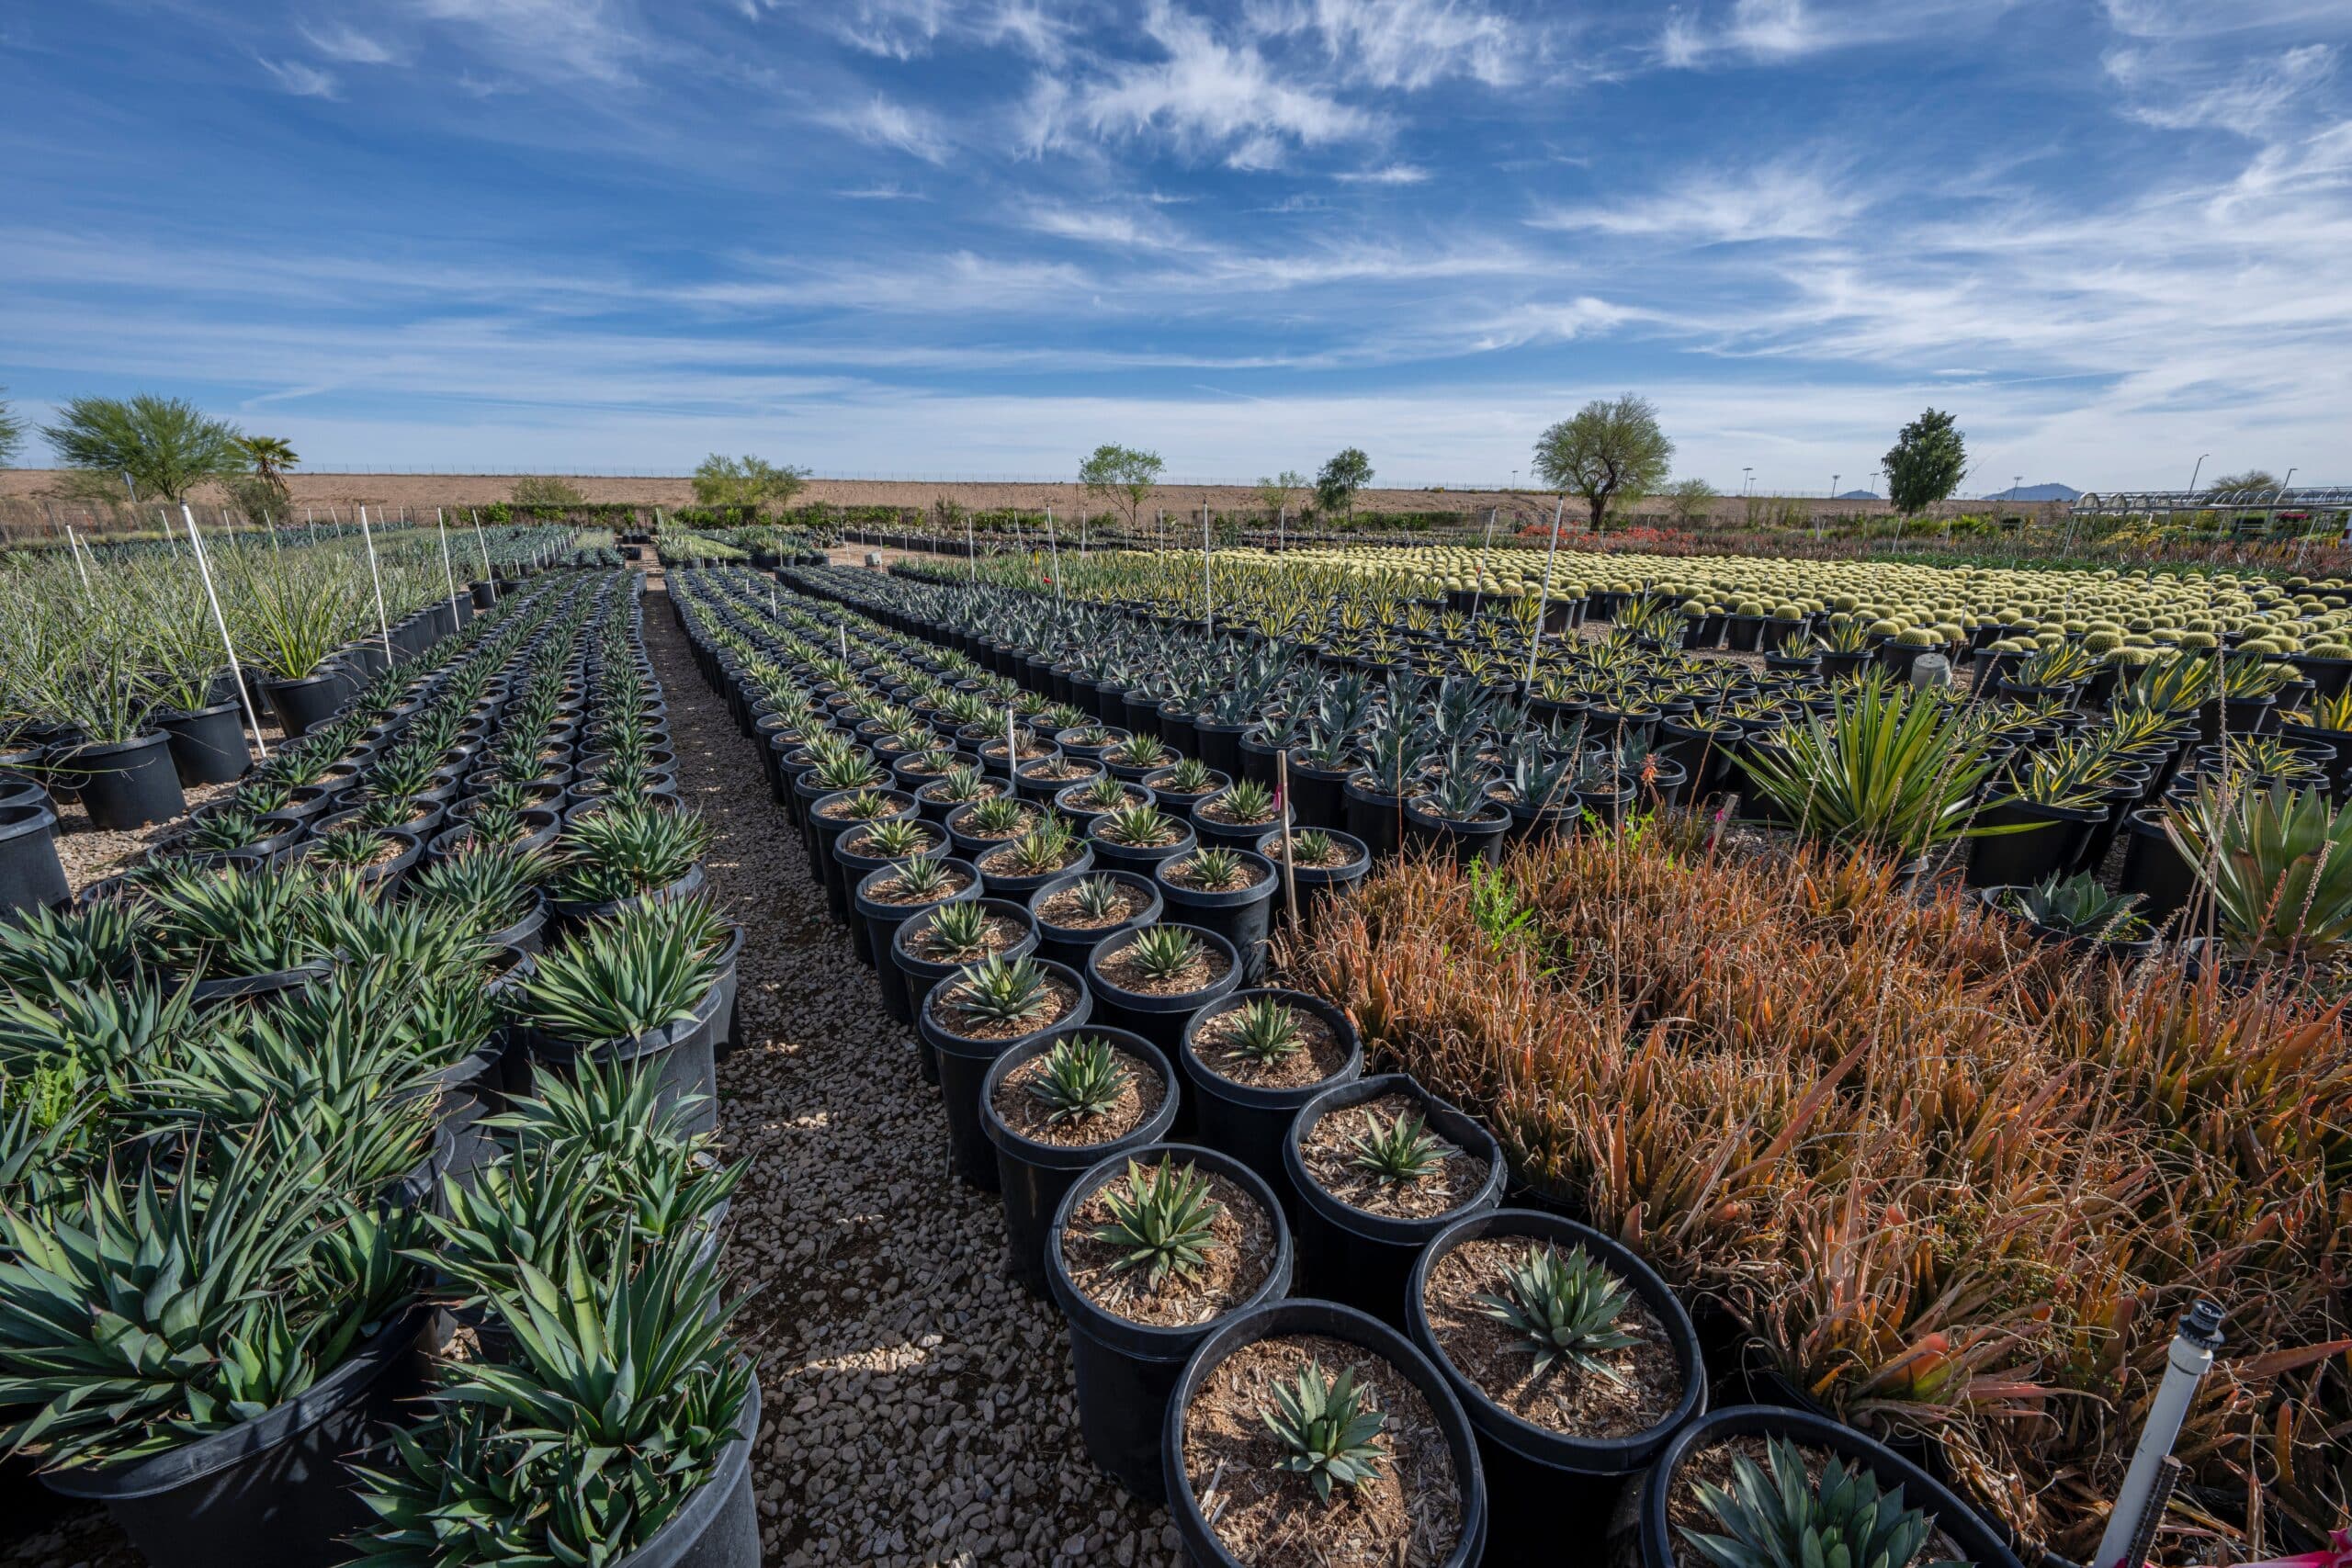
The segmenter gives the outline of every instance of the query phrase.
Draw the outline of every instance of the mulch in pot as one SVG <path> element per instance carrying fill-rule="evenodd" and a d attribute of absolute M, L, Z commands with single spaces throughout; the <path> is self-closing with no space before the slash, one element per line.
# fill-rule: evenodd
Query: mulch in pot
<path fill-rule="evenodd" d="M 1424 1116 L 1425 1109 L 1419 1100 L 1398 1092 L 1343 1107 L 1319 1118 L 1301 1143 L 1301 1156 L 1310 1177 L 1326 1191 L 1348 1205 L 1374 1214 L 1400 1219 L 1424 1219 L 1442 1214 L 1478 1197 L 1488 1179 L 1488 1162 L 1482 1156 L 1466 1152 L 1429 1127 L 1424 1130 L 1435 1142 L 1439 1156 L 1434 1166 L 1413 1181 L 1385 1182 L 1353 1163 L 1357 1156 L 1356 1140 L 1393 1126 L 1399 1115 Z"/>
<path fill-rule="evenodd" d="M 1085 993 L 1078 987 L 1049 971 L 1045 975 L 1046 1000 L 1020 1019 L 997 1021 L 976 1019 L 949 1005 L 962 982 L 942 982 L 926 999 L 925 1008 L 933 1024 L 948 1034 L 971 1041 L 1012 1040 L 1033 1034 L 1070 1015 Z M 1017 933 L 1007 941 L 1017 940 Z"/>
<path fill-rule="evenodd" d="M 1324 1020 L 1306 1007 L 1290 1008 L 1298 1030 L 1299 1047 L 1264 1065 L 1248 1056 L 1231 1055 L 1229 1043 L 1240 1033 L 1243 1010 L 1233 1008 L 1201 1021 L 1193 1035 L 1193 1059 L 1217 1077 L 1245 1087 L 1262 1089 L 1295 1089 L 1322 1082 L 1343 1068 L 1351 1057 L 1348 1047 Z"/>
<path fill-rule="evenodd" d="M 1476 1299 L 1482 1295 L 1510 1298 L 1504 1269 L 1520 1265 L 1535 1250 L 1555 1245 L 1541 1238 L 1503 1235 L 1474 1238 L 1452 1248 L 1430 1269 L 1421 1300 L 1435 1338 L 1447 1359 L 1495 1404 L 1532 1425 L 1577 1438 L 1611 1438 L 1646 1432 L 1673 1415 L 1682 1395 L 1684 1380 L 1667 1327 L 1645 1302 L 1628 1290 L 1616 1326 L 1640 1336 L 1639 1343 L 1590 1354 L 1615 1375 L 1614 1381 L 1558 1358 L 1537 1375 L 1532 1339 L 1489 1314 Z"/>
<path fill-rule="evenodd" d="M 1080 908 L 1076 886 L 1064 889 L 1039 902 L 1034 911 L 1041 923 L 1069 931 L 1109 930 L 1125 923 L 1151 905 L 1148 894 L 1124 883 L 1114 883 L 1119 894 L 1118 913 L 1099 919 L 1087 917 Z"/>
<path fill-rule="evenodd" d="M 908 945 L 915 957 L 935 964 L 967 964 L 980 962 L 987 954 L 1003 952 L 1017 944 L 1030 930 L 1023 922 L 990 911 L 981 939 L 988 952 L 979 955 L 972 955 L 946 949 L 929 926 L 908 941 Z"/>
<path fill-rule="evenodd" d="M 1132 942 L 1092 961 L 1102 978 L 1133 994 L 1163 997 L 1183 995 L 1211 987 L 1229 971 L 1232 963 L 1222 951 L 1204 941 L 1197 954 L 1184 968 L 1170 976 L 1155 977 L 1144 975 L 1134 960 Z M 1107 945 L 1111 938 L 1097 946 Z"/>
<path fill-rule="evenodd" d="M 1332 1336 L 1299 1335 L 1271 1337 L 1244 1346 L 1219 1364 L 1193 1393 L 1185 1412 L 1182 1458 L 1193 1497 L 1223 1547 L 1241 1562 L 1259 1568 L 1418 1568 L 1444 1562 L 1461 1537 L 1463 1504 L 1446 1435 L 1433 1410 L 1410 1380 L 1376 1352 Z M 1385 1454 L 1373 1477 L 1355 1489 L 1336 1486 L 1329 1502 L 1318 1497 L 1307 1477 L 1279 1468 L 1283 1450 L 1265 1424 L 1278 1387 L 1293 1387 L 1311 1361 L 1329 1378 L 1351 1369 L 1360 1390 L 1386 1416 L 1379 1440 Z"/>
<path fill-rule="evenodd" d="M 1031 1141 L 1063 1147 L 1081 1147 L 1119 1139 L 1150 1119 L 1167 1098 L 1160 1068 L 1114 1043 L 1114 1056 L 1126 1081 L 1109 1110 L 1098 1115 L 1057 1122 L 1051 1119 L 1050 1109 L 1034 1091 L 1034 1086 L 1046 1076 L 1046 1055 L 1036 1055 L 1007 1074 L 998 1085 L 992 1101 L 998 1114 L 1012 1131 Z"/>
<path fill-rule="evenodd" d="M 1264 1281 L 1277 1257 L 1277 1237 L 1272 1220 L 1249 1190 L 1217 1172 L 1202 1171 L 1219 1210 L 1210 1227 L 1216 1246 L 1207 1251 L 1202 1267 L 1190 1276 L 1170 1272 L 1155 1291 L 1147 1267 L 1119 1268 L 1129 1251 L 1115 1243 L 1094 1240 L 1096 1233 L 1114 1223 L 1104 1194 L 1125 1190 L 1126 1177 L 1117 1175 L 1074 1208 L 1061 1236 L 1062 1254 L 1069 1282 L 1103 1311 L 1136 1323 L 1163 1327 L 1198 1326 L 1250 1300 Z M 1141 1166 L 1147 1180 L 1156 1179 L 1159 1165 Z M 1180 1173 L 1186 1168 L 1179 1162 L 1170 1168 Z"/>

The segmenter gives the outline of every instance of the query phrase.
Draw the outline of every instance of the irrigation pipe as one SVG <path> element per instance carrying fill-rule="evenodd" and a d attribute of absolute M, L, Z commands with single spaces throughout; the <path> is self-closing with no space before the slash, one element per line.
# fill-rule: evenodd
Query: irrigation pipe
<path fill-rule="evenodd" d="M 460 615 L 442 508 L 436 507 L 436 525 L 445 569 L 445 578 L 448 590 L 450 605 L 453 613 L 453 629 Z"/>

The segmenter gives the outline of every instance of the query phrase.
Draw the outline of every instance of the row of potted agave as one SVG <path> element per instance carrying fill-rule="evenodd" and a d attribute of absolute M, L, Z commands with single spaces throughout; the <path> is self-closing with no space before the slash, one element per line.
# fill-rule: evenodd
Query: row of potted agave
<path fill-rule="evenodd" d="M 162 857 L 61 911 L 37 910 L 0 927 L 0 973 L 19 1021 L 6 1078 L 36 1092 L 0 1097 L 0 1405 L 17 1456 L 57 1493 L 103 1501 L 152 1562 L 556 1561 L 758 1562 L 748 1450 L 758 1423 L 757 1383 L 724 1328 L 718 1231 L 738 1175 L 710 1146 L 709 1045 L 722 1033 L 739 936 L 694 897 L 701 830 L 689 816 L 653 804 L 577 808 L 550 845 L 471 827 L 404 879 L 323 857 L 240 850 Z M 485 673 L 519 678 L 516 701 L 552 668 L 587 733 L 659 711 L 633 598 L 607 577 L 554 590 L 571 612 L 474 639 L 368 725 L 393 746 L 450 704 L 473 714 Z M 514 701 L 490 709 L 493 742 Z"/>
<path fill-rule="evenodd" d="M 1617 1561 L 1668 1564 L 1690 1530 L 1748 1548 L 1843 1527 L 1901 1562 L 1934 1540 L 1985 1563 L 2013 1561 L 1959 1500 L 1880 1444 L 1798 1410 L 1736 1407 L 1709 1415 L 1696 1333 L 1673 1292 L 1629 1249 L 1558 1214 L 1500 1207 L 1506 1172 L 1494 1137 L 1406 1075 L 1363 1076 L 1361 1043 L 1347 1015 L 1306 992 L 1255 986 L 1218 933 L 1169 918 L 1168 885 L 1125 865 L 1063 867 L 1023 890 L 991 882 L 987 857 L 1049 830 L 1042 805 L 1018 836 L 966 859 L 969 804 L 923 799 L 937 769 L 902 794 L 916 810 L 872 818 L 929 829 L 844 853 L 856 825 L 809 841 L 813 870 L 831 852 L 886 978 L 885 1003 L 917 1025 L 924 1068 L 942 1087 L 954 1173 L 1003 1197 L 1012 1276 L 1055 1303 L 1069 1324 L 1082 1436 L 1091 1458 L 1133 1493 L 1169 1505 L 1195 1563 L 1288 1562 L 1310 1532 L 1329 1562 L 1503 1562 L 1557 1549 L 1563 1523 L 1607 1532 Z M 820 794 L 799 752 L 923 674 L 976 679 L 864 622 L 716 573 L 673 582 L 683 622 L 750 727 L 782 761 L 779 795 L 813 818 L 823 803 L 881 791 L 877 779 Z M 1010 739 L 968 736 L 984 801 L 1021 801 L 1025 769 L 1069 753 L 1016 716 Z M 1784 1490 L 1806 1500 L 1763 1520 L 1729 1499 Z"/>

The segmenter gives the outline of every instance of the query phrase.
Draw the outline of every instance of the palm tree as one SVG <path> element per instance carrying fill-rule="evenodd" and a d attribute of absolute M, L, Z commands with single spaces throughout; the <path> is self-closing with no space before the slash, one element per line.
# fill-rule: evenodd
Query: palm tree
<path fill-rule="evenodd" d="M 300 458 L 285 438 L 244 434 L 237 439 L 236 445 L 252 465 L 254 473 L 276 488 L 284 490 L 285 471 L 300 465 Z"/>

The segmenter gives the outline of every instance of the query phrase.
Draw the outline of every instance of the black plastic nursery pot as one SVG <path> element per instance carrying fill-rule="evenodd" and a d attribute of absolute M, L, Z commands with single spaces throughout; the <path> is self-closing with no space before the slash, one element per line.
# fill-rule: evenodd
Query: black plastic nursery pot
<path fill-rule="evenodd" d="M 1081 1438 L 1091 1461 L 1133 1495 L 1158 1502 L 1167 1495 L 1162 1447 L 1173 1400 L 1188 1362 L 1219 1327 L 1287 1295 L 1293 1273 L 1293 1243 L 1274 1190 L 1241 1163 L 1214 1150 L 1178 1142 L 1136 1146 L 1101 1160 L 1073 1178 L 1052 1214 L 1044 1240 L 1047 1288 L 1069 1327 Z M 1140 1323 L 1107 1311 L 1073 1284 L 1062 1238 L 1080 1208 L 1106 1183 L 1124 1178 L 1128 1161 L 1155 1168 L 1164 1156 L 1233 1183 L 1260 1204 L 1273 1233 L 1274 1254 L 1265 1277 L 1247 1299 L 1205 1325 L 1170 1326 Z"/>
<path fill-rule="evenodd" d="M 910 1022 L 913 1021 L 915 1011 L 937 984 L 964 966 L 960 964 L 937 962 L 920 957 L 910 945 L 926 927 L 936 907 L 911 914 L 892 936 L 890 953 L 901 975 L 909 1005 Z M 1035 951 L 1038 940 L 1035 925 L 1028 911 L 1016 903 L 982 897 L 978 899 L 994 915 L 1017 924 L 1022 933 L 997 954 L 1009 962 Z M 939 1082 L 936 1053 L 928 1035 L 918 1029 L 915 1043 L 920 1071 L 925 1082 Z"/>
<path fill-rule="evenodd" d="M 1690 1318 L 1670 1288 L 1638 1255 L 1600 1233 L 1560 1215 L 1536 1210 L 1505 1209 L 1471 1216 L 1450 1224 L 1428 1244 L 1409 1276 L 1406 1303 L 1408 1335 L 1447 1378 L 1476 1432 L 1491 1514 L 1487 1549 L 1508 1562 L 1534 1561 L 1568 1529 L 1606 1529 L 1629 1477 L 1651 1464 L 1679 1430 L 1707 1409 L 1708 1383 L 1700 1344 Z M 1564 1255 L 1578 1246 L 1623 1282 L 1661 1323 L 1682 1381 L 1681 1395 L 1673 1411 L 1644 1431 L 1614 1438 L 1575 1438 L 1528 1421 L 1498 1403 L 1449 1359 L 1427 1311 L 1428 1280 L 1440 1260 L 1470 1240 L 1510 1238 L 1551 1244 Z"/>
<path fill-rule="evenodd" d="M 2006 1539 L 1953 1493 L 1916 1464 L 1862 1433 L 1820 1415 L 1777 1405 L 1737 1405 L 1719 1409 L 1684 1426 L 1626 1493 L 1611 1523 L 1603 1561 L 1628 1564 L 1630 1568 L 1677 1568 L 1674 1533 L 1668 1518 L 1668 1504 L 1682 1464 L 1693 1455 L 1730 1439 L 1781 1438 L 1869 1469 L 1887 1490 L 1900 1484 L 1905 1505 L 1933 1514 L 1937 1527 L 1958 1547 L 1961 1557 L 1982 1568 L 2023 1568 Z"/>
<path fill-rule="evenodd" d="M 1094 850 L 1096 863 L 1107 869 L 1121 869 L 1149 876 L 1159 863 L 1190 852 L 1198 841 L 1190 822 L 1171 813 L 1170 818 L 1177 832 L 1173 840 L 1165 845 L 1136 846 L 1116 843 L 1102 836 L 1100 818 L 1087 826 L 1086 840 Z"/>
<path fill-rule="evenodd" d="M 235 701 L 213 705 L 192 713 L 158 716 L 157 723 L 166 737 L 170 757 L 181 784 L 190 786 L 232 782 L 243 775 L 252 756 L 244 730 L 241 707 Z"/>
<path fill-rule="evenodd" d="M 978 871 L 967 862 L 949 858 L 940 863 L 966 880 L 956 892 L 930 904 L 896 904 L 874 896 L 874 888 L 889 881 L 898 869 L 895 864 L 880 866 L 867 873 L 860 881 L 853 897 L 857 927 L 867 948 L 875 956 L 876 979 L 886 1010 L 896 1021 L 910 1026 L 914 1023 L 913 1000 L 925 992 L 910 993 L 907 973 L 898 953 L 896 940 L 899 928 L 913 917 L 952 903 L 969 901 L 983 897 L 983 884 Z"/>
<path fill-rule="evenodd" d="M 1489 1528 L 1487 1486 L 1472 1427 L 1444 1377 L 1420 1350 L 1394 1328 L 1340 1303 L 1311 1299 L 1269 1302 L 1231 1316 L 1207 1335 L 1184 1368 L 1166 1404 L 1161 1442 L 1165 1501 L 1194 1568 L 1282 1568 L 1276 1561 L 1244 1562 L 1224 1548 L 1193 1493 L 1184 1459 L 1185 1423 L 1191 1403 L 1223 1362 L 1246 1347 L 1269 1338 L 1308 1336 L 1334 1338 L 1360 1347 L 1385 1360 L 1422 1396 L 1442 1432 L 1461 1502 L 1460 1531 L 1453 1548 L 1438 1563 L 1438 1568 L 1475 1568 L 1485 1557 Z M 1539 1562 L 1582 1560 L 1562 1545 L 1573 1536 L 1555 1539 Z"/>
<path fill-rule="evenodd" d="M 1282 1152 L 1291 1125 L 1300 1108 L 1328 1089 L 1359 1079 L 1363 1067 L 1360 1033 L 1344 1012 L 1322 998 L 1302 991 L 1269 987 L 1234 991 L 1193 1013 L 1185 1027 L 1177 1055 L 1189 1089 L 1199 1141 L 1241 1160 L 1287 1199 L 1291 1191 Z M 1343 1066 L 1312 1082 L 1295 1087 L 1265 1087 L 1237 1081 L 1204 1058 L 1200 1037 L 1215 1020 L 1266 998 L 1313 1015 L 1328 1028 L 1344 1056 Z"/>
<path fill-rule="evenodd" d="M 99 1467 L 47 1472 L 41 1478 L 54 1492 L 105 1505 L 110 1517 L 154 1568 L 213 1568 L 214 1564 L 261 1563 L 305 1568 L 349 1561 L 350 1551 L 342 1539 L 372 1518 L 352 1484 L 345 1461 L 398 1416 L 399 1406 L 426 1387 L 425 1356 L 438 1315 L 435 1309 L 418 1305 L 389 1323 L 341 1364 L 302 1393 L 243 1423 L 142 1460 Z"/>
<path fill-rule="evenodd" d="M 2025 830 L 1991 834 L 1971 840 L 1963 880 L 1972 887 L 2035 884 L 2053 875 L 2068 875 L 2079 859 L 2089 832 L 2108 815 L 2108 807 L 2071 807 L 2013 800 L 1985 807 L 1976 815 L 1975 825 L 1984 828 L 2007 828 L 2026 823 Z"/>
<path fill-rule="evenodd" d="M 846 923 L 849 918 L 848 893 L 855 879 L 847 875 L 835 852 L 836 841 L 846 832 L 881 820 L 915 818 L 920 815 L 911 797 L 900 791 L 839 791 L 823 795 L 812 804 L 809 818 L 813 867 L 824 889 L 828 909 L 836 921 Z M 834 802 L 846 802 L 868 792 L 885 796 L 893 809 L 883 818 L 837 819 L 826 814 Z"/>
<path fill-rule="evenodd" d="M 1344 829 L 1375 855 L 1395 853 L 1401 846 L 1404 817 L 1404 797 L 1374 787 L 1360 774 L 1348 778 L 1343 787 L 1345 802 Z"/>
<path fill-rule="evenodd" d="M 1235 848 L 1237 854 L 1254 880 L 1243 887 L 1228 890 L 1208 890 L 1191 887 L 1170 874 L 1170 868 L 1184 865 L 1186 861 L 1162 861 L 1154 870 L 1154 880 L 1171 919 L 1220 935 L 1239 959 L 1243 983 L 1255 983 L 1265 972 L 1273 900 L 1281 886 L 1272 863 L 1255 852 Z"/>
<path fill-rule="evenodd" d="M 1309 1290 L 1359 1308 L 1396 1327 L 1404 1325 L 1407 1282 L 1421 1251 L 1432 1238 L 1455 1221 L 1498 1206 L 1507 1174 L 1498 1143 L 1482 1126 L 1403 1073 L 1358 1078 L 1323 1089 L 1300 1108 L 1282 1145 L 1284 1171 L 1297 1200 L 1301 1276 Z M 1401 1094 L 1416 1101 L 1430 1131 L 1488 1163 L 1486 1178 L 1476 1190 L 1447 1211 L 1422 1219 L 1380 1215 L 1348 1203 L 1326 1190 L 1307 1173 L 1302 1145 L 1322 1118 L 1389 1094 Z"/>
<path fill-rule="evenodd" d="M 983 1079 L 979 1103 L 985 1134 L 995 1148 L 1004 1207 L 1012 1277 L 1035 1296 L 1047 1298 L 1046 1230 L 1071 1184 L 1087 1168 L 1168 1137 L 1180 1108 L 1181 1089 L 1175 1072 L 1159 1048 L 1129 1032 L 1091 1024 L 1063 1026 L 995 1058 Z M 1084 1144 L 1061 1145 L 1025 1136 L 1008 1122 L 995 1101 L 1007 1077 L 1068 1038 L 1102 1039 L 1158 1078 L 1161 1102 L 1135 1125 L 1119 1135 Z"/>
<path fill-rule="evenodd" d="M 1472 819 L 1454 818 L 1425 807 L 1419 799 L 1406 804 L 1407 840 L 1432 847 L 1449 855 L 1458 864 L 1465 866 L 1482 857 L 1490 863 L 1498 858 L 1503 840 L 1514 825 L 1512 815 L 1498 805 L 1491 816 Z"/>
<path fill-rule="evenodd" d="M 999 1039 L 969 1037 L 941 1021 L 938 1005 L 956 983 L 954 974 L 936 982 L 918 1008 L 917 1028 L 935 1058 L 948 1134 L 948 1167 L 966 1186 L 983 1191 L 998 1190 L 999 1172 L 995 1151 L 981 1126 L 982 1085 L 996 1058 L 1059 1030 L 1086 1023 L 1093 1012 L 1093 999 L 1083 978 L 1070 967 L 1040 960 L 1037 966 L 1076 993 L 1067 1010 L 1032 1031 Z"/>
<path fill-rule="evenodd" d="M 849 848 L 856 834 L 844 831 L 834 840 L 832 851 L 838 874 L 844 886 L 852 947 L 859 961 L 869 968 L 877 967 L 877 958 L 887 958 L 887 951 L 874 948 L 864 912 L 856 898 L 866 881 L 876 873 L 925 854 L 943 854 L 948 848 L 944 831 L 933 829 L 935 844 L 913 856 L 881 857 Z"/>
<path fill-rule="evenodd" d="M 79 779 L 81 801 L 94 826 L 104 830 L 130 829 L 179 816 L 186 810 L 186 801 L 165 734 L 155 731 L 125 742 L 80 746 L 73 753 L 72 765 Z"/>
<path fill-rule="evenodd" d="M 1216 932 L 1194 926 L 1182 926 L 1224 958 L 1223 974 L 1196 990 L 1163 996 L 1130 990 L 1102 976 L 1102 963 L 1137 938 L 1138 930 L 1131 929 L 1105 938 L 1090 953 L 1085 968 L 1086 981 L 1104 1021 L 1144 1036 L 1170 1055 L 1180 1048 L 1185 1024 L 1194 1012 L 1238 987 L 1242 977 L 1242 965 L 1231 944 Z"/>
<path fill-rule="evenodd" d="M 718 1126 L 718 1110 L 715 1072 L 717 1044 L 730 988 L 715 983 L 688 1017 L 628 1040 L 588 1045 L 557 1039 L 537 1031 L 530 1032 L 527 1043 L 534 1068 L 571 1077 L 583 1054 L 602 1063 L 629 1063 L 634 1069 L 651 1057 L 657 1084 L 657 1105 L 664 1111 L 687 1097 L 698 1097 L 685 1117 L 690 1132 L 712 1132 Z"/>
<path fill-rule="evenodd" d="M 281 727 L 288 736 L 300 736 L 330 721 L 345 701 L 356 692 L 358 683 L 338 668 L 330 668 L 295 680 L 266 680 L 261 683 L 264 695 L 279 716 Z"/>
<path fill-rule="evenodd" d="M 983 851 L 973 862 L 985 881 L 988 896 L 1026 904 L 1040 888 L 1068 876 L 1091 872 L 1096 863 L 1095 846 L 1081 838 L 1073 841 L 1076 858 L 1057 869 L 1042 873 L 1023 874 L 1003 869 L 1006 858 L 1001 852 L 1010 848 L 1010 843 Z"/>
<path fill-rule="evenodd" d="M 1354 836 L 1334 829 L 1326 833 L 1335 845 L 1347 852 L 1348 858 L 1336 865 L 1325 866 L 1295 865 L 1290 874 L 1296 888 L 1301 918 L 1311 929 L 1328 901 L 1352 891 L 1370 872 L 1371 848 Z M 1259 841 L 1258 852 L 1272 859 L 1282 855 L 1282 836 L 1275 834 Z"/>
<path fill-rule="evenodd" d="M 2118 879 L 2119 890 L 2140 895 L 2143 901 L 2135 911 L 2153 924 L 2160 924 L 2186 908 L 2199 888 L 2199 874 L 2164 828 L 2164 810 L 2151 807 L 2131 813 L 2124 826 L 2125 848 Z"/>
<path fill-rule="evenodd" d="M 1098 943 L 1115 933 L 1156 924 L 1162 917 L 1165 904 L 1159 883 L 1150 875 L 1129 871 L 1094 868 L 1085 872 L 1063 874 L 1035 890 L 1027 898 L 1027 908 L 1035 926 L 1037 954 L 1082 972 L 1088 957 Z M 1113 925 L 1091 928 L 1058 925 L 1045 910 L 1057 897 L 1089 877 L 1110 879 L 1142 902 L 1126 919 Z"/>
<path fill-rule="evenodd" d="M 1303 762 L 1295 752 L 1289 762 L 1289 802 L 1295 824 L 1302 828 L 1337 829 L 1342 827 L 1345 811 L 1344 782 L 1354 768 L 1328 769 Z"/>
<path fill-rule="evenodd" d="M 683 1502 L 676 1512 L 639 1548 L 613 1563 L 612 1568 L 760 1568 L 763 1559 L 757 1503 L 750 1464 L 752 1450 L 760 1431 L 762 1393 L 754 1373 L 737 1436 L 720 1450 L 711 1475 Z"/>
<path fill-rule="evenodd" d="M 73 894 L 54 843 L 55 813 L 41 800 L 20 800 L 17 804 L 0 806 L 0 917 L 38 908 L 55 908 L 69 901 Z"/>

